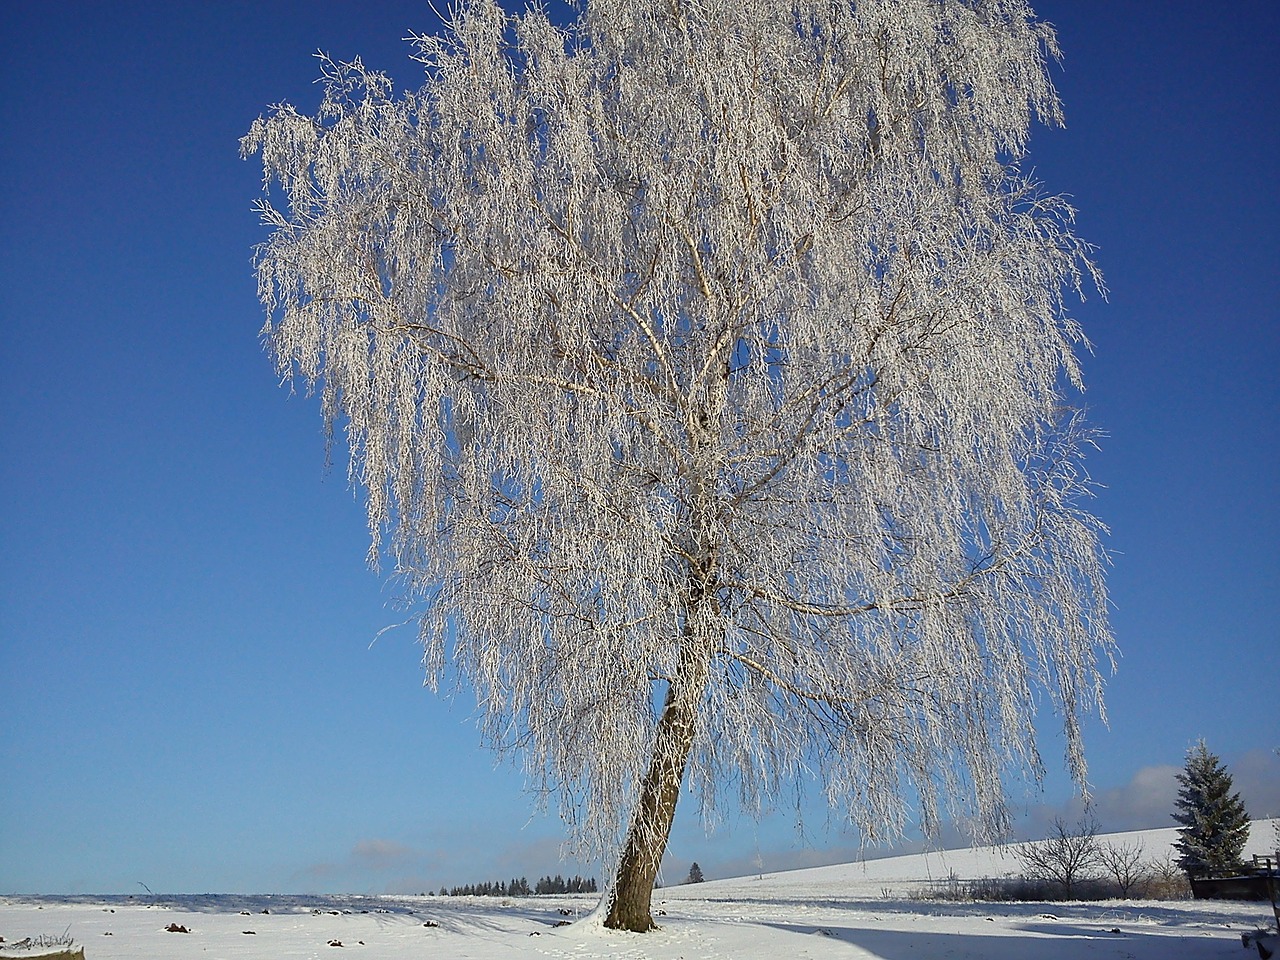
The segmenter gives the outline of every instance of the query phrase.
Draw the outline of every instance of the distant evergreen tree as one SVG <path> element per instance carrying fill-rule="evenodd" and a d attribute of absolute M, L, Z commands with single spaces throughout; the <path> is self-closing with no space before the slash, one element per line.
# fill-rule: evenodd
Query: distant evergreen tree
<path fill-rule="evenodd" d="M 704 877 L 702 871 L 696 860 L 692 865 L 687 876 L 686 883 L 690 884 L 704 882 Z"/>
<path fill-rule="evenodd" d="M 1176 776 L 1180 789 L 1173 818 L 1182 825 L 1178 831 L 1180 838 L 1174 845 L 1179 854 L 1178 865 L 1189 877 L 1234 871 L 1240 867 L 1242 853 L 1249 834 L 1249 817 L 1238 793 L 1232 793 L 1232 778 L 1218 758 L 1207 750 L 1204 740 L 1200 740 L 1188 753 L 1184 771 Z"/>

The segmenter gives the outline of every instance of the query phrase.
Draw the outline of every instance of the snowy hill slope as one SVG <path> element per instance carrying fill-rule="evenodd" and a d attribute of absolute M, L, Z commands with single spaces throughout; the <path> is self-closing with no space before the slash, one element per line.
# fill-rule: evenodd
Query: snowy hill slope
<path fill-rule="evenodd" d="M 676 887 L 663 890 L 664 895 L 679 898 L 702 887 L 714 895 L 751 895 L 767 885 L 772 895 L 803 897 L 829 895 L 867 899 L 881 898 L 888 894 L 897 897 L 909 897 L 931 884 L 954 878 L 969 880 L 1015 876 L 1020 869 L 1011 845 L 993 847 L 965 848 L 883 858 L 776 873 L 706 882 L 698 887 Z M 1141 845 L 1145 861 L 1156 861 L 1176 856 L 1172 846 L 1177 837 L 1177 827 L 1098 835 L 1098 841 L 1115 845 Z M 1275 853 L 1275 819 L 1254 821 L 1245 855 Z"/>

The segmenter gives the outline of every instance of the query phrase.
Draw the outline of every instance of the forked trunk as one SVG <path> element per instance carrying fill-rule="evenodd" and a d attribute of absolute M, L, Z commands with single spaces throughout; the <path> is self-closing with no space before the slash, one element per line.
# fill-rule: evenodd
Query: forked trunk
<path fill-rule="evenodd" d="M 651 912 L 651 896 L 661 860 L 667 844 L 686 766 L 694 738 L 697 708 L 707 677 L 706 659 L 696 655 L 682 659 L 680 674 L 669 688 L 657 727 L 654 748 L 648 770 L 640 786 L 640 795 L 628 832 L 615 879 L 609 891 L 610 905 L 604 922 L 606 927 L 643 933 L 656 928 Z"/>

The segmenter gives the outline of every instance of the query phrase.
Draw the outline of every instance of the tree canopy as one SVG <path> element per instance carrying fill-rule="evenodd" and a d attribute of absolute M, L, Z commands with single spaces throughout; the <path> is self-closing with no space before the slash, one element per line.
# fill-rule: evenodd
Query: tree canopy
<path fill-rule="evenodd" d="M 443 35 L 416 38 L 426 81 L 408 94 L 362 64 L 322 60 L 325 97 L 314 117 L 282 104 L 256 122 L 242 145 L 264 163 L 263 217 L 273 231 L 257 257 L 266 338 L 280 373 L 318 388 L 326 426 L 346 432 L 352 481 L 366 492 L 373 562 L 387 561 L 418 614 L 430 683 L 453 669 L 476 690 L 488 743 L 521 752 L 534 786 L 558 794 L 584 853 L 603 852 L 647 894 L 683 783 L 711 815 L 727 787 L 753 812 L 794 784 L 817 778 L 833 806 L 874 840 L 904 829 L 913 810 L 934 830 L 952 802 L 985 834 L 1005 828 L 1004 773 L 1042 768 L 1032 724 L 1043 692 L 1065 724 L 1068 768 L 1083 783 L 1080 716 L 1101 703 L 1100 661 L 1111 654 L 1099 524 L 1086 509 L 1088 430 L 1067 397 L 1082 386 L 1074 350 L 1085 342 L 1062 300 L 1093 271 L 1069 208 L 1018 168 L 1032 121 L 1061 118 L 1045 61 L 1058 53 L 1053 32 L 1021 0 L 623 1 L 589 5 L 565 28 L 536 8 L 514 17 L 489 0 L 467 0 Z"/>

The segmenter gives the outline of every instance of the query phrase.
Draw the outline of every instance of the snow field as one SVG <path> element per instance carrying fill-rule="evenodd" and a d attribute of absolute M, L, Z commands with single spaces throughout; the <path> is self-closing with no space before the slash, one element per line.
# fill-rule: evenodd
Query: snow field
<path fill-rule="evenodd" d="M 645 935 L 621 934 L 600 927 L 591 896 L 548 896 L 512 899 L 459 897 L 236 895 L 0 897 L 0 957 L 24 954 L 3 948 L 23 938 L 67 934 L 85 948 L 86 960 L 174 960 L 340 958 L 352 954 L 373 958 L 446 957 L 473 960 L 598 960 L 772 960 L 778 958 L 865 960 L 915 960 L 946 957 L 956 960 L 1198 960 L 1245 957 L 1239 935 L 1271 921 L 1269 903 L 1170 901 L 1121 901 L 1057 903 L 962 903 L 912 899 L 932 882 L 1010 875 L 1018 866 L 1008 851 L 982 849 L 939 852 L 666 888 L 655 891 L 654 906 L 661 931 Z M 1149 859 L 1163 856 L 1175 833 L 1172 829 L 1105 836 L 1110 843 L 1142 842 Z M 1247 853 L 1260 853 L 1272 845 L 1274 820 L 1256 823 Z M 167 932 L 171 923 L 191 932 Z"/>

